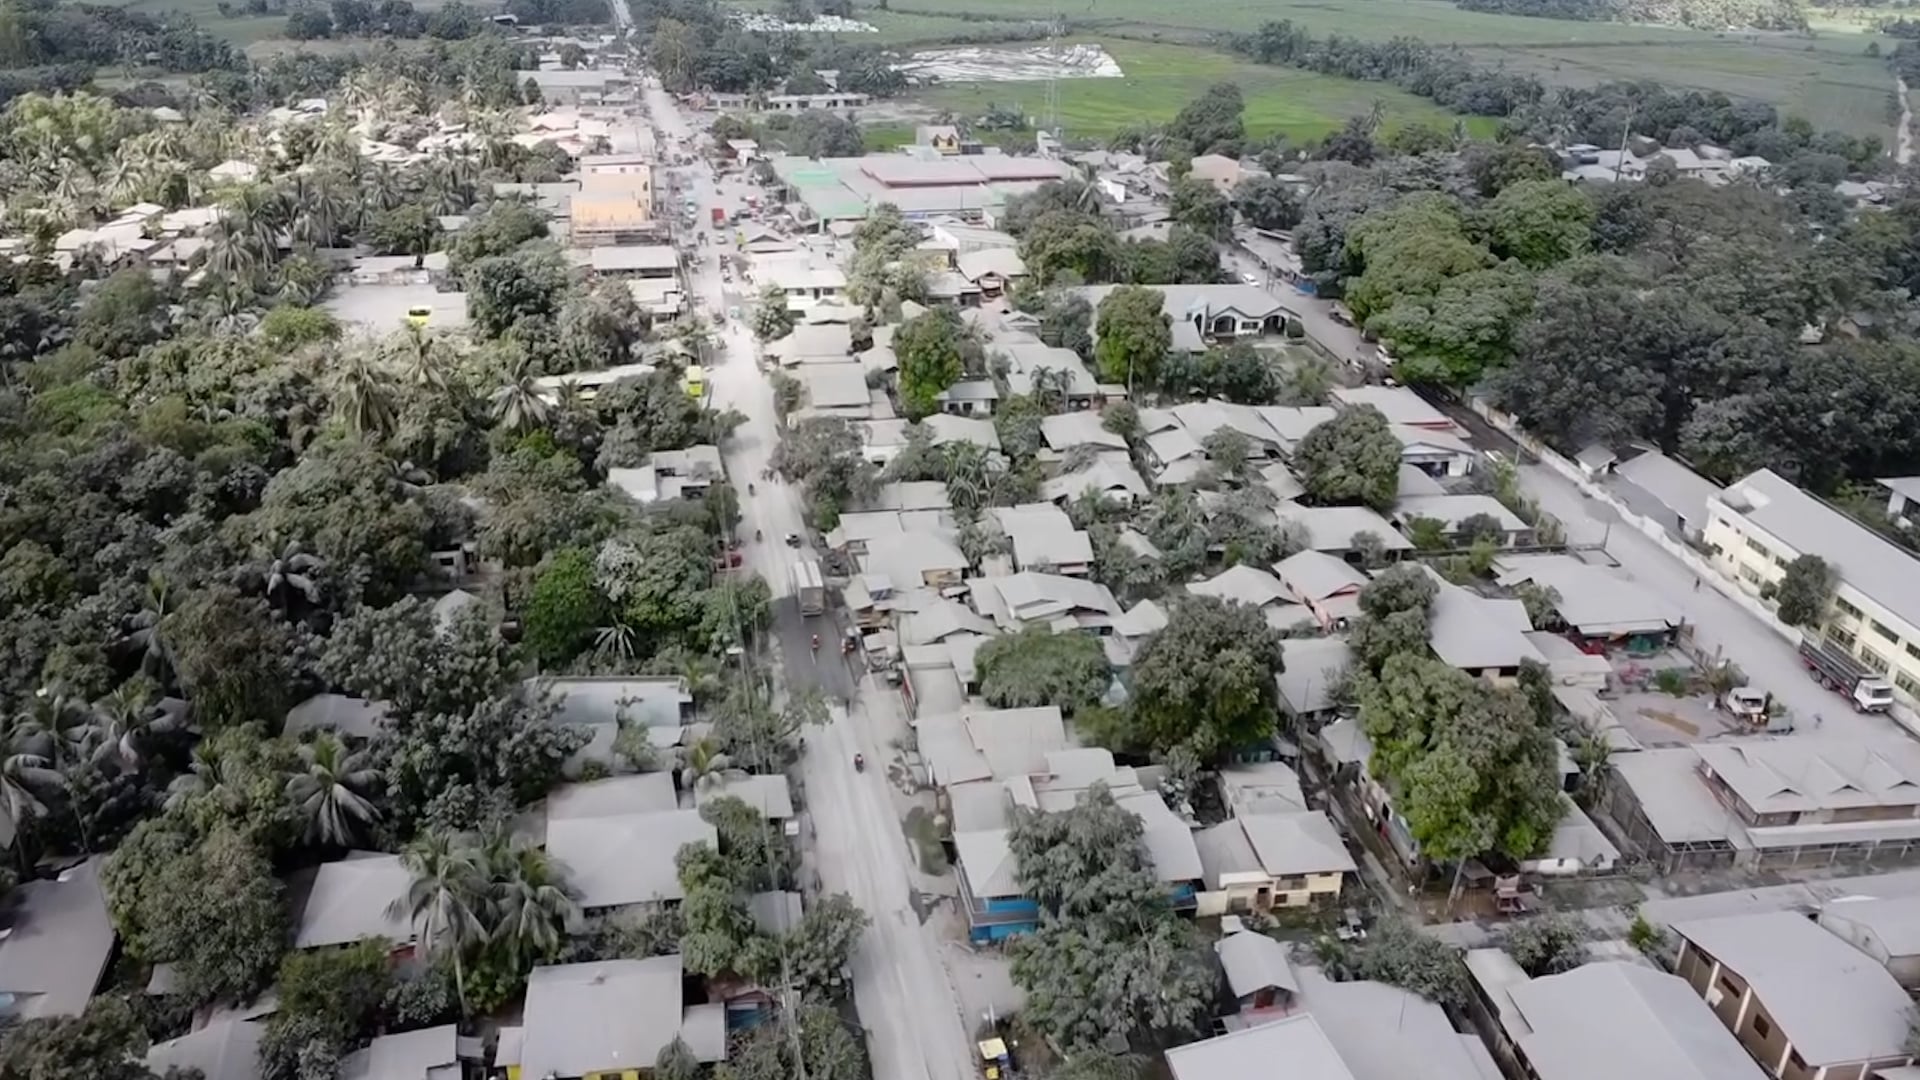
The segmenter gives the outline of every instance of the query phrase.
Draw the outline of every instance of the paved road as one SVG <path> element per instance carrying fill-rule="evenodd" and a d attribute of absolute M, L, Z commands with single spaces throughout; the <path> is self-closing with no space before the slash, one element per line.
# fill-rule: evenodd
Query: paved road
<path fill-rule="evenodd" d="M 847 892 L 874 920 L 852 962 L 856 996 L 876 1075 L 891 1080 L 968 1080 L 972 1073 L 972 1052 L 934 929 L 921 925 L 911 901 L 908 842 L 891 805 L 880 764 L 893 758 L 888 745 L 900 727 L 895 692 L 872 684 L 856 688 L 835 647 L 837 632 L 829 617 L 802 618 L 790 593 L 790 567 L 795 553 L 779 541 L 789 532 L 804 533 L 798 490 L 761 476 L 778 439 L 771 389 L 753 362 L 753 340 L 739 320 L 729 320 L 709 371 L 713 408 L 735 408 L 748 417 L 724 450 L 728 473 L 742 489 L 740 536 L 764 535 L 765 541 L 747 540 L 748 566 L 768 579 L 776 596 L 777 644 L 785 660 L 788 687 L 817 685 L 852 708 L 835 707 L 830 726 L 810 735 L 801 770 L 816 836 L 814 857 L 826 889 Z M 727 303 L 714 251 L 727 238 L 713 235 L 688 273 L 690 293 L 709 315 Z M 669 95 L 649 80 L 645 95 L 648 109 L 671 149 L 690 149 L 696 134 Z M 696 229 L 708 229 L 708 209 L 722 198 L 706 165 L 698 163 L 670 171 L 696 209 Z M 858 773 L 851 762 L 860 753 L 875 767 Z M 735 206 L 743 189 L 730 186 L 726 201 Z M 815 632 L 824 646 L 817 655 L 809 646 Z"/>

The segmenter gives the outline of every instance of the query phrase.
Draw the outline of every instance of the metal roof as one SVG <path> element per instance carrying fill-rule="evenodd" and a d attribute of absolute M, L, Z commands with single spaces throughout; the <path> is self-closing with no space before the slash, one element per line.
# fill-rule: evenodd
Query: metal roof
<path fill-rule="evenodd" d="M 1306 1080 L 1361 1080 L 1348 1066 L 1313 1016 L 1303 1013 L 1167 1050 L 1165 1059 L 1175 1080 L 1240 1080 L 1281 1074 Z"/>
<path fill-rule="evenodd" d="M 1263 933 L 1244 930 L 1224 936 L 1214 943 L 1214 949 L 1235 997 L 1243 997 L 1275 987 L 1297 993 L 1299 985 L 1289 960 L 1287 946 Z"/>
<path fill-rule="evenodd" d="M 1337 704 L 1331 694 L 1352 662 L 1352 652 L 1345 640 L 1337 638 L 1287 639 L 1281 643 L 1283 670 L 1276 677 L 1277 688 L 1284 707 L 1293 714 L 1317 713 Z"/>
<path fill-rule="evenodd" d="M 105 970 L 115 939 L 98 873 L 104 857 L 95 857 L 60 872 L 55 878 L 31 881 L 18 887 L 12 900 L 8 931 L 0 943 L 0 994 L 12 997 L 11 1013 L 23 1019 L 74 1016 L 83 1012 Z"/>
<path fill-rule="evenodd" d="M 688 809 L 590 818 L 569 818 L 547 822 L 547 852 L 564 866 L 578 903 L 585 909 L 617 907 L 660 900 L 678 900 L 684 895 L 676 864 L 677 853 L 686 843 L 718 843 L 715 828 L 700 818 L 697 810 Z"/>
<path fill-rule="evenodd" d="M 371 852 L 352 852 L 342 859 L 318 867 L 302 912 L 295 943 L 296 949 L 355 943 L 363 939 L 383 938 L 396 944 L 407 944 L 416 937 L 410 916 L 406 912 L 390 913 L 389 908 L 396 902 L 404 903 L 413 878 L 398 856 Z"/>
<path fill-rule="evenodd" d="M 1914 1008 L 1902 987 L 1883 966 L 1797 912 L 1775 911 L 1676 923 L 1673 930 L 1739 975 L 1810 1067 L 1904 1056 Z"/>
<path fill-rule="evenodd" d="M 255 1021 L 235 1018 L 212 1023 L 201 1029 L 168 1041 L 153 1044 L 147 1053 L 145 1061 L 149 1071 L 164 1075 L 169 1069 L 198 1070 L 204 1080 L 258 1080 L 261 1074 L 259 1063 L 259 1048 L 266 1026 Z"/>
<path fill-rule="evenodd" d="M 1920 561 L 1826 503 L 1801 490 L 1767 469 L 1751 474 L 1719 494 L 1712 505 L 1721 508 L 1717 513 L 1761 529 L 1791 550 L 1783 554 L 1815 554 L 1835 569 L 1842 581 L 1909 624 L 1920 627 Z"/>
<path fill-rule="evenodd" d="M 520 1057 L 521 1075 L 529 1077 L 577 1077 L 608 1070 L 651 1070 L 661 1050 L 680 1036 L 702 1061 L 724 1060 L 724 1037 L 714 1046 L 707 1033 L 692 1031 L 687 1021 L 692 1011 L 683 1009 L 681 957 L 675 955 L 636 960 L 620 960 L 537 967 L 528 976 Z"/>
<path fill-rule="evenodd" d="M 1506 990 L 1524 1024 L 1522 1031 L 1509 1031 L 1541 1080 L 1617 1080 L 1622 1077 L 1657 1077 L 1661 1080 L 1760 1080 L 1765 1074 L 1716 1015 L 1683 979 L 1635 963 L 1593 962 L 1567 972 L 1513 985 Z"/>

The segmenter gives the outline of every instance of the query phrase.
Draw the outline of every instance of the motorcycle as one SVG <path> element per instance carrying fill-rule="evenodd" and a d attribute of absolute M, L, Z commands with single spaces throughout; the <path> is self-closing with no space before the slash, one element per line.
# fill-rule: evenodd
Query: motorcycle
<path fill-rule="evenodd" d="M 857 772 L 864 772 L 864 754 L 856 753 L 853 760 L 854 766 Z"/>
<path fill-rule="evenodd" d="M 753 495 L 755 492 L 755 487 L 753 483 L 749 481 L 748 487 L 748 491 L 749 495 Z"/>
<path fill-rule="evenodd" d="M 763 535 L 762 530 L 756 529 L 755 536 L 756 542 L 761 542 L 763 539 Z"/>
<path fill-rule="evenodd" d="M 817 652 L 819 647 L 819 638 L 817 634 L 812 636 L 811 643 L 811 647 L 813 651 Z"/>

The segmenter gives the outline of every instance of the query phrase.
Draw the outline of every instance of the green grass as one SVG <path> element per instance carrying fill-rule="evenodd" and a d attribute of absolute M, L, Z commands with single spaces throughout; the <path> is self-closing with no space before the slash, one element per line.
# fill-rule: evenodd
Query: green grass
<path fill-rule="evenodd" d="M 1650 78 L 1671 85 L 1766 101 L 1816 123 L 1859 133 L 1890 134 L 1885 102 L 1893 81 L 1880 60 L 1862 55 L 1870 41 L 1889 49 L 1892 41 L 1838 19 L 1822 20 L 1815 35 L 1749 32 L 1722 33 L 1669 27 L 1568 21 L 1462 11 L 1446 0 L 1213 0 L 1207 3 L 1167 4 L 1157 0 L 1107 0 L 1081 9 L 1059 7 L 1061 16 L 1084 23 L 1096 19 L 1114 32 L 1194 43 L 1216 33 L 1248 31 L 1268 20 L 1288 19 L 1319 36 L 1338 34 L 1368 39 L 1411 36 L 1433 44 L 1458 44 L 1488 63 L 1503 63 L 1563 85 L 1586 85 L 1607 80 Z M 1030 0 L 890 0 L 891 12 L 1019 18 L 1036 14 Z"/>
<path fill-rule="evenodd" d="M 1294 140 L 1318 139 L 1340 127 L 1348 117 L 1367 114 L 1376 99 L 1384 103 L 1387 128 L 1421 122 L 1447 130 L 1457 117 L 1426 100 L 1385 85 L 1243 62 L 1228 54 L 1193 46 L 1110 39 L 1101 41 L 1126 74 L 1120 79 L 1066 79 L 1057 81 L 1059 119 L 1066 137 L 1105 138 L 1126 129 L 1170 120 L 1183 105 L 1214 84 L 1227 81 L 1239 87 L 1246 101 L 1246 124 L 1251 136 L 1282 134 Z M 990 103 L 1020 107 L 1031 116 L 1041 117 L 1045 108 L 1045 82 L 946 83 L 918 93 L 920 103 L 963 116 L 982 115 Z M 1495 125 L 1485 118 L 1468 118 L 1469 131 L 1487 135 Z"/>

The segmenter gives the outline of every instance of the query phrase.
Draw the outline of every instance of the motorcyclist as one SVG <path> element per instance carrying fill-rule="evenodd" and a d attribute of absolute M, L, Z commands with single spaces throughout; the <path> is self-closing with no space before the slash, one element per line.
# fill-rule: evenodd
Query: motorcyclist
<path fill-rule="evenodd" d="M 819 635 L 813 634 L 811 641 L 811 646 L 814 651 L 817 651 L 819 646 Z"/>

